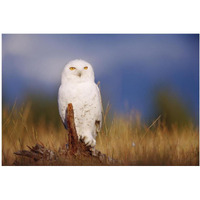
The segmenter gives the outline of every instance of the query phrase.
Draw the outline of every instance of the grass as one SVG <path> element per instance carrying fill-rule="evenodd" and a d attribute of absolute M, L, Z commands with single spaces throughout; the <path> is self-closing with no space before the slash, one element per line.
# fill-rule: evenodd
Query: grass
<path fill-rule="evenodd" d="M 180 128 L 174 125 L 170 129 L 161 121 L 161 117 L 159 117 L 149 126 L 142 125 L 138 114 L 134 113 L 126 115 L 115 115 L 109 126 L 107 123 L 107 117 L 109 109 L 108 105 L 103 118 L 104 124 L 101 133 L 97 137 L 97 143 L 96 148 L 107 155 L 120 161 L 122 165 L 154 165 L 158 166 L 167 165 L 169 166 L 174 165 L 199 165 L 199 139 L 198 128 L 192 125 L 193 124 Z M 33 120 L 31 113 L 33 113 L 31 103 L 27 103 L 26 105 L 17 109 L 15 104 L 11 110 L 4 106 L 3 105 L 2 122 L 2 165 L 13 165 L 16 159 L 20 160 L 21 165 L 23 165 L 23 157 L 18 158 L 13 153 L 19 150 L 28 149 L 27 146 L 33 146 L 37 143 L 41 142 L 47 147 L 57 152 L 61 146 L 64 148 L 67 141 L 67 133 L 60 120 L 59 125 L 55 126 L 55 123 L 48 123 L 43 119 L 38 119 L 39 123 L 36 124 Z M 67 165 L 66 161 L 60 160 L 50 165 Z M 81 161 L 81 165 L 88 165 L 85 161 Z M 56 112 L 55 115 L 59 115 Z"/>

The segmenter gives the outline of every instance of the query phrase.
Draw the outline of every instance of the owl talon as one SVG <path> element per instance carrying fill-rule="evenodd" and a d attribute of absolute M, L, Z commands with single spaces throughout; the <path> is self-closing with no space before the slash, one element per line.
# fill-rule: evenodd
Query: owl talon
<path fill-rule="evenodd" d="M 89 146 L 94 147 L 96 144 L 96 140 L 92 138 L 85 136 L 82 137 L 82 138 L 86 146 Z"/>

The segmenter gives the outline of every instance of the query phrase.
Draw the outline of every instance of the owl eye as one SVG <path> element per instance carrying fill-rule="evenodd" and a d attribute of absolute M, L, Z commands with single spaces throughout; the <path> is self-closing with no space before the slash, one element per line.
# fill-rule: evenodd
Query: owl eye
<path fill-rule="evenodd" d="M 89 68 L 86 66 L 83 68 L 86 70 Z"/>
<path fill-rule="evenodd" d="M 71 71 L 77 69 L 75 67 L 71 67 L 69 68 Z"/>

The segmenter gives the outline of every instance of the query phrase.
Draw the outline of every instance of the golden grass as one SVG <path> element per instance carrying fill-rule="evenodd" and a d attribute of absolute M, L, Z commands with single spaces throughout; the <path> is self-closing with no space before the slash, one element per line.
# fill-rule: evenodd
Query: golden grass
<path fill-rule="evenodd" d="M 97 138 L 97 143 L 96 148 L 107 155 L 120 161 L 120 165 L 199 165 L 199 139 L 198 128 L 191 125 L 183 128 L 178 128 L 174 125 L 170 130 L 162 123 L 159 118 L 152 123 L 152 125 L 147 127 L 141 124 L 138 114 L 132 114 L 124 116 L 114 116 L 114 117 L 109 126 L 108 127 L 106 118 L 109 108 L 107 107 L 104 117 L 104 124 L 101 133 Z M 67 142 L 67 133 L 61 122 L 57 128 L 53 124 L 48 124 L 42 119 L 40 119 L 40 123 L 36 125 L 31 118 L 31 105 L 29 102 L 27 105 L 17 110 L 14 105 L 13 108 L 10 112 L 6 107 L 3 107 L 2 138 L 2 165 L 12 165 L 16 159 L 17 156 L 12 153 L 24 149 L 28 149 L 26 145 L 33 146 L 40 141 L 47 147 L 58 152 L 59 147 L 64 147 Z M 55 163 L 55 165 L 65 165 L 65 162 L 59 161 L 61 163 Z M 59 115 L 56 112 L 55 115 Z"/>

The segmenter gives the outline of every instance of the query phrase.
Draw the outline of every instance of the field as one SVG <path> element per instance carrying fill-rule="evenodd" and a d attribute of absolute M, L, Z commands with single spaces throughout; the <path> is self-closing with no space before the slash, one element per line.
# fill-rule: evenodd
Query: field
<path fill-rule="evenodd" d="M 199 137 L 198 128 L 191 124 L 186 126 L 180 127 L 173 125 L 169 129 L 162 120 L 162 116 L 160 116 L 156 119 L 148 126 L 142 123 L 138 114 L 134 112 L 126 115 L 114 115 L 114 117 L 108 119 L 109 105 L 104 113 L 103 124 L 101 134 L 97 136 L 97 143 L 96 148 L 107 155 L 119 161 L 120 165 L 165 166 L 165 165 L 170 166 L 179 165 L 184 166 L 193 165 L 199 165 Z M 33 146 L 37 143 L 42 143 L 47 147 L 55 151 L 58 151 L 60 147 L 64 148 L 67 141 L 67 133 L 60 120 L 57 124 L 53 123 L 48 123 L 42 118 L 38 118 L 38 123 L 35 122 L 32 116 L 33 110 L 31 103 L 27 103 L 17 109 L 15 105 L 10 109 L 3 105 L 2 118 L 3 116 L 2 127 L 2 165 L 14 165 L 18 160 L 18 165 L 33 165 L 33 163 L 28 163 L 26 158 L 16 156 L 13 153 L 19 150 L 28 149 L 27 146 Z M 68 163 L 63 160 L 58 160 L 57 162 L 51 163 L 42 163 L 45 165 L 68 165 Z M 88 163 L 83 160 L 78 165 L 96 165 L 96 163 Z M 76 163 L 70 163 L 70 165 L 77 165 Z M 55 110 L 55 116 L 59 115 Z M 36 162 L 35 165 L 39 165 Z"/>

